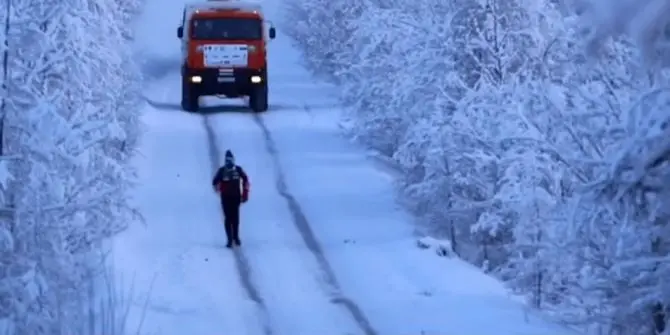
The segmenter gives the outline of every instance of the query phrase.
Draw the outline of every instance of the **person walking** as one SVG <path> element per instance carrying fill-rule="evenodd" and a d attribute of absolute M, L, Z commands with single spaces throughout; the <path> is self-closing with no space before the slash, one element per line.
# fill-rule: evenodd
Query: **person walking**
<path fill-rule="evenodd" d="M 227 237 L 226 248 L 232 248 L 234 244 L 239 247 L 241 243 L 239 236 L 240 212 L 241 204 L 248 201 L 249 189 L 249 178 L 243 168 L 236 164 L 234 156 L 230 150 L 227 150 L 225 154 L 225 162 L 223 166 L 218 169 L 212 181 L 212 185 L 215 191 L 219 193 L 222 208 L 224 215 L 224 224 Z"/>

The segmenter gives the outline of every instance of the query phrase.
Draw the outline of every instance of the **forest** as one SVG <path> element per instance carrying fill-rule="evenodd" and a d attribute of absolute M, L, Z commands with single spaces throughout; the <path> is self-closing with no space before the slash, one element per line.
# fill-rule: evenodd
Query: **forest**
<path fill-rule="evenodd" d="M 4 0 L 0 5 L 2 72 L 0 99 L 0 334 L 50 334 L 122 334 L 124 320 L 121 291 L 116 285 L 107 259 L 109 238 L 142 219 L 131 201 L 131 190 L 137 179 L 130 160 L 137 149 L 140 136 L 141 72 L 133 53 L 132 21 L 143 5 L 137 0 L 105 0 L 97 1 L 75 0 Z"/>
<path fill-rule="evenodd" d="M 345 108 L 342 123 L 351 137 L 396 164 L 403 173 L 398 183 L 399 195 L 427 233 L 449 240 L 456 255 L 504 281 L 512 291 L 526 298 L 531 306 L 568 325 L 597 334 L 620 335 L 670 334 L 666 325 L 670 310 L 670 231 L 668 223 L 670 135 L 669 118 L 670 3 L 665 0 L 582 1 L 578 0 L 420 0 L 290 0 L 282 27 L 304 52 L 306 65 L 322 79 L 338 85 Z M 132 201 L 132 191 L 138 180 L 131 159 L 136 155 L 141 137 L 142 76 L 141 59 L 135 53 L 133 22 L 142 8 L 141 0 L 4 0 L 0 6 L 2 69 L 0 95 L 0 335 L 123 334 L 125 289 L 118 287 L 108 263 L 109 238 L 143 219 Z"/>
<path fill-rule="evenodd" d="M 306 66 L 323 80 L 338 85 L 346 108 L 342 124 L 352 138 L 391 161 L 403 172 L 397 188 L 404 203 L 419 216 L 421 227 L 431 234 L 449 240 L 456 254 L 499 278 L 536 308 L 572 327 L 597 334 L 638 335 L 667 334 L 670 264 L 668 259 L 670 236 L 668 225 L 670 131 L 667 127 L 669 102 L 667 65 L 670 58 L 670 2 L 663 0 L 628 1 L 431 0 L 411 1 L 383 0 L 292 0 L 286 8 L 286 28 L 304 53 Z"/>

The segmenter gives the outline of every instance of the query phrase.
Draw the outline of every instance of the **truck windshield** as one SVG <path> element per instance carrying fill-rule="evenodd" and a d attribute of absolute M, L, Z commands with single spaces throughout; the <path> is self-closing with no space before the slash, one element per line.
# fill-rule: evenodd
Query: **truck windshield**
<path fill-rule="evenodd" d="M 192 23 L 191 39 L 196 40 L 258 40 L 263 39 L 263 28 L 261 19 L 245 18 L 204 18 L 200 19 L 194 19 Z"/>

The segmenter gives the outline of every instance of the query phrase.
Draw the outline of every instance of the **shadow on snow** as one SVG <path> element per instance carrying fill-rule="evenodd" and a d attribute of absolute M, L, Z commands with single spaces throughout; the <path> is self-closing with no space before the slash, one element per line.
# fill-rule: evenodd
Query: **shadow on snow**
<path fill-rule="evenodd" d="M 226 104 L 222 105 L 210 105 L 200 106 L 197 113 L 202 114 L 231 113 L 252 113 L 251 109 L 245 105 L 239 105 Z M 149 98 L 145 97 L 146 102 L 155 109 L 169 111 L 183 111 L 179 103 L 156 101 Z M 270 104 L 268 111 L 272 111 L 296 109 L 299 110 L 304 108 L 301 106 L 295 106 L 275 104 Z"/>

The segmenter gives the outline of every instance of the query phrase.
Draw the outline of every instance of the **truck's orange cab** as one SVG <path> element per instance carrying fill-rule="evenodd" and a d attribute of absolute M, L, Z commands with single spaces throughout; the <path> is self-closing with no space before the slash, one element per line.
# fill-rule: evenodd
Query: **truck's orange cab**
<path fill-rule="evenodd" d="M 197 109 L 197 97 L 205 95 L 224 95 L 230 97 L 249 96 L 251 107 L 258 111 L 267 109 L 267 40 L 275 38 L 275 28 L 270 26 L 268 30 L 260 5 L 237 1 L 211 1 L 203 3 L 190 4 L 185 7 L 181 25 L 178 29 L 177 34 L 181 41 L 183 63 L 182 67 L 183 85 L 182 106 L 187 110 Z"/>

